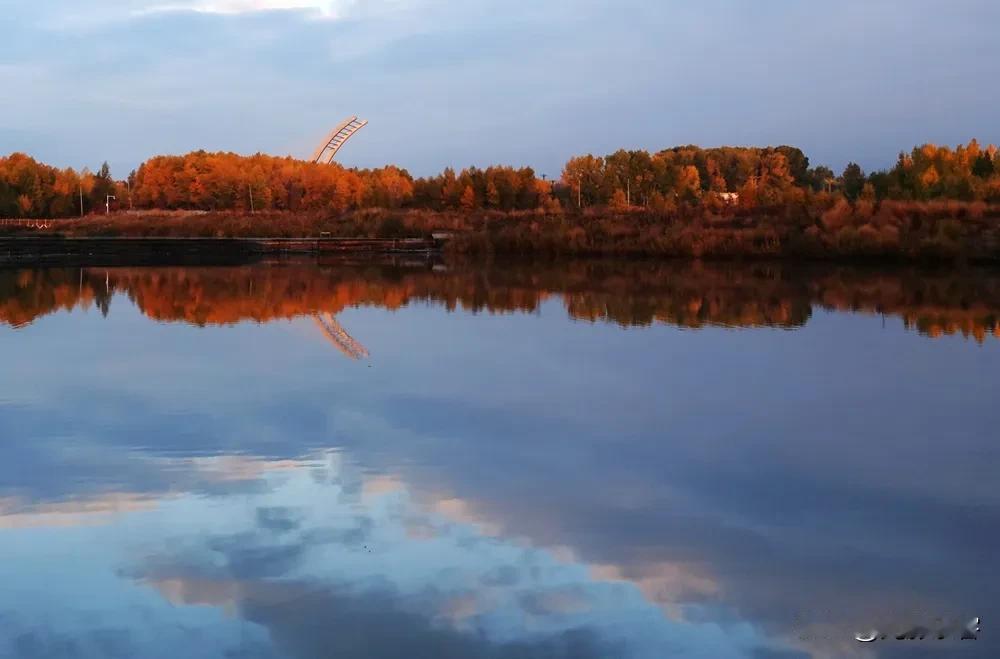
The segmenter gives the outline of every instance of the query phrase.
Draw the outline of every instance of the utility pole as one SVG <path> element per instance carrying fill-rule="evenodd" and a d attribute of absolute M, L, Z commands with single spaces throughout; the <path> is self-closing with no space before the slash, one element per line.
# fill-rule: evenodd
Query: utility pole
<path fill-rule="evenodd" d="M 107 195 L 106 198 L 106 214 L 109 215 L 110 213 L 110 200 L 114 199 L 117 200 L 117 197 L 113 195 Z"/>
<path fill-rule="evenodd" d="M 255 211 L 252 190 L 252 185 L 248 185 L 250 201 L 251 215 L 255 214 Z"/>
<path fill-rule="evenodd" d="M 631 180 L 629 177 L 627 180 L 627 207 L 631 208 L 631 195 L 630 188 Z"/>
<path fill-rule="evenodd" d="M 83 218 L 84 214 L 83 196 L 82 187 L 82 181 L 79 186 L 79 190 L 80 212 L 80 217 Z"/>
<path fill-rule="evenodd" d="M 130 185 L 130 182 L 127 178 L 125 181 L 127 189 L 128 195 L 129 211 L 133 210 L 133 205 L 132 201 Z"/>
<path fill-rule="evenodd" d="M 578 186 L 578 208 L 582 209 L 582 180 L 580 174 L 577 178 Z"/>

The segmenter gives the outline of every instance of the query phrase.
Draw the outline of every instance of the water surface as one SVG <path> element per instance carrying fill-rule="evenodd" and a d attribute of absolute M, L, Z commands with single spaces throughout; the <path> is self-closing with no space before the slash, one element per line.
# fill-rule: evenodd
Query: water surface
<path fill-rule="evenodd" d="M 875 270 L 859 268 L 587 262 L 556 264 L 284 263 L 222 268 L 61 268 L 0 271 L 0 656 L 20 657 L 549 658 L 996 656 L 1000 503 L 997 375 L 1000 370 L 1000 276 L 990 271 Z M 980 640 L 856 642 L 858 631 L 974 618 L 984 618 Z"/>

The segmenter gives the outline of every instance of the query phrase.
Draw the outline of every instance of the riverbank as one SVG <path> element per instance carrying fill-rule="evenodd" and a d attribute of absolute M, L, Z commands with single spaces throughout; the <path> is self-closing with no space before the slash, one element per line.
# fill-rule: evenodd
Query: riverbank
<path fill-rule="evenodd" d="M 119 239 L 115 249 L 124 249 L 129 240 L 163 240 L 159 245 L 170 254 L 248 254 L 289 251 L 312 253 L 332 249 L 377 251 L 442 249 L 450 254 L 491 255 L 583 256 L 853 260 L 897 262 L 924 261 L 1000 262 L 1000 206 L 976 202 L 847 202 L 842 199 L 825 204 L 787 204 L 749 210 L 732 207 L 682 206 L 668 213 L 641 208 L 595 208 L 575 213 L 556 211 L 447 211 L 366 209 L 333 215 L 278 212 L 260 213 L 149 212 L 51 221 L 40 227 L 5 227 L 8 253 L 32 251 L 46 257 L 45 244 L 64 251 L 70 242 L 35 243 L 38 247 L 16 247 L 23 238 L 72 240 Z M 136 250 L 157 249 L 157 243 L 134 242 Z M 84 253 L 87 243 L 74 243 L 83 246 L 73 253 Z"/>
<path fill-rule="evenodd" d="M 267 256 L 351 254 L 432 254 L 440 251 L 440 243 L 431 239 L 274 238 L 199 238 L 139 237 L 72 237 L 36 234 L 15 236 L 0 236 L 0 265 L 49 264 L 102 265 L 155 265 L 213 263 L 222 265 L 250 263 Z"/>
<path fill-rule="evenodd" d="M 1000 207 L 976 202 L 860 202 L 853 204 L 840 200 L 828 205 L 788 204 L 750 210 L 726 207 L 713 210 L 702 206 L 684 207 L 668 214 L 646 209 L 591 209 L 579 214 L 495 214 L 473 218 L 467 231 L 457 232 L 447 249 L 457 253 L 538 254 L 575 256 L 666 257 L 713 259 L 826 260 L 889 262 L 966 262 L 1000 263 Z"/>

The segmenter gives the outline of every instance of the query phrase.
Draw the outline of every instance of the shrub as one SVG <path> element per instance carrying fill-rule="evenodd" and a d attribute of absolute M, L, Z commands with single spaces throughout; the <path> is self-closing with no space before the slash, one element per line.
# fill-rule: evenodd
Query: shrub
<path fill-rule="evenodd" d="M 848 223 L 852 214 L 852 209 L 850 203 L 845 199 L 841 197 L 832 208 L 823 213 L 821 220 L 823 227 L 831 233 L 835 233 Z"/>
<path fill-rule="evenodd" d="M 407 233 L 406 227 L 401 219 L 395 216 L 390 216 L 385 218 L 380 222 L 376 231 L 376 237 L 386 239 L 393 239 L 405 237 Z"/>

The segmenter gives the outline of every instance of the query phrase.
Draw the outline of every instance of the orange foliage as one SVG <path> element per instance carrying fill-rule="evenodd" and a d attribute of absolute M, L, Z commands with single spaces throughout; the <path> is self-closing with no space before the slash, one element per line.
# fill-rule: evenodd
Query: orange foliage
<path fill-rule="evenodd" d="M 19 327 L 52 312 L 94 306 L 108 312 L 113 294 L 126 294 L 145 315 L 158 321 L 210 325 L 268 321 L 342 311 L 350 307 L 370 305 L 394 310 L 418 301 L 433 301 L 446 307 L 498 313 L 536 311 L 546 299 L 559 295 L 572 318 L 629 325 L 664 323 L 693 328 L 711 325 L 798 327 L 808 322 L 816 306 L 837 310 L 896 316 L 928 337 L 959 333 L 981 342 L 1000 333 L 1000 279 L 990 270 L 961 273 L 924 272 L 917 269 L 880 271 L 842 267 L 784 267 L 772 264 L 753 265 L 628 262 L 599 260 L 550 265 L 508 263 L 485 267 L 453 263 L 445 273 L 425 268 L 349 264 L 177 268 L 0 270 L 0 322 Z"/>

